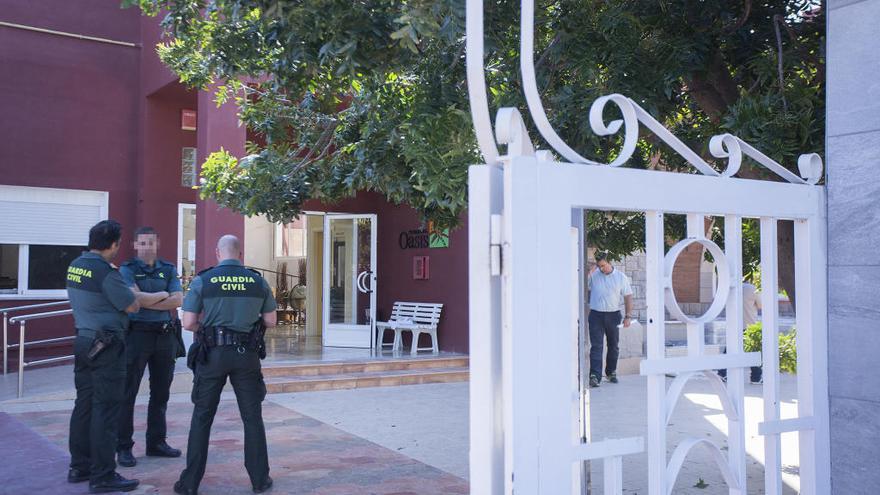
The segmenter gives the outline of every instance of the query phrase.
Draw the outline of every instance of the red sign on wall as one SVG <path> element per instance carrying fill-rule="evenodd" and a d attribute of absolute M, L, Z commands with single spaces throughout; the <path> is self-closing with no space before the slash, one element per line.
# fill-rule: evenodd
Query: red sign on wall
<path fill-rule="evenodd" d="M 429 279 L 429 256 L 414 256 L 413 259 L 413 279 L 418 280 L 425 280 Z"/>
<path fill-rule="evenodd" d="M 181 129 L 193 131 L 197 130 L 197 111 L 195 110 L 183 109 L 181 112 Z"/>

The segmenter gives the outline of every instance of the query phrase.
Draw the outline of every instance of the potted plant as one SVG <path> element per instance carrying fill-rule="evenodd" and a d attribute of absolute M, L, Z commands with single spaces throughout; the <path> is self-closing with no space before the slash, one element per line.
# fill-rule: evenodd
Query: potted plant
<path fill-rule="evenodd" d="M 307 293 L 306 288 L 306 272 L 307 270 L 306 259 L 303 258 L 298 261 L 298 283 L 291 290 L 291 298 L 294 303 L 293 305 L 298 309 L 302 309 L 303 308 Z"/>

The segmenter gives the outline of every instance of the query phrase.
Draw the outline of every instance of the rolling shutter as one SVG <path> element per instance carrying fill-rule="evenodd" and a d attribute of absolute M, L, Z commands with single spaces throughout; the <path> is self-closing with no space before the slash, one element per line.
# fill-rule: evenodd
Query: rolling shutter
<path fill-rule="evenodd" d="M 53 245 L 86 245 L 88 241 L 88 231 L 96 222 L 107 218 L 108 202 L 108 193 L 103 191 L 92 191 L 11 186 L 0 185 L 0 244 L 30 244 Z"/>

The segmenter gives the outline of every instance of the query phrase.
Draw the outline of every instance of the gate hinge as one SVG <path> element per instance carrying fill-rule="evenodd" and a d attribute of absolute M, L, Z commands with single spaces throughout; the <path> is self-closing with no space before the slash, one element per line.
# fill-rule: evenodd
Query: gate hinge
<path fill-rule="evenodd" d="M 502 216 L 499 214 L 492 214 L 490 217 L 490 274 L 493 276 L 500 276 L 502 268 Z"/>

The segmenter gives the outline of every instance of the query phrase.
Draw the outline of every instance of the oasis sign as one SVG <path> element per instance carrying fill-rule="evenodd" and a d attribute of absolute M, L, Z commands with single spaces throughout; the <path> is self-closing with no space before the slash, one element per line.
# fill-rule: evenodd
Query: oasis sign
<path fill-rule="evenodd" d="M 418 229 L 401 232 L 398 241 L 401 249 L 447 248 L 449 245 L 449 229 L 436 230 L 429 224 L 428 230 L 422 229 Z"/>

